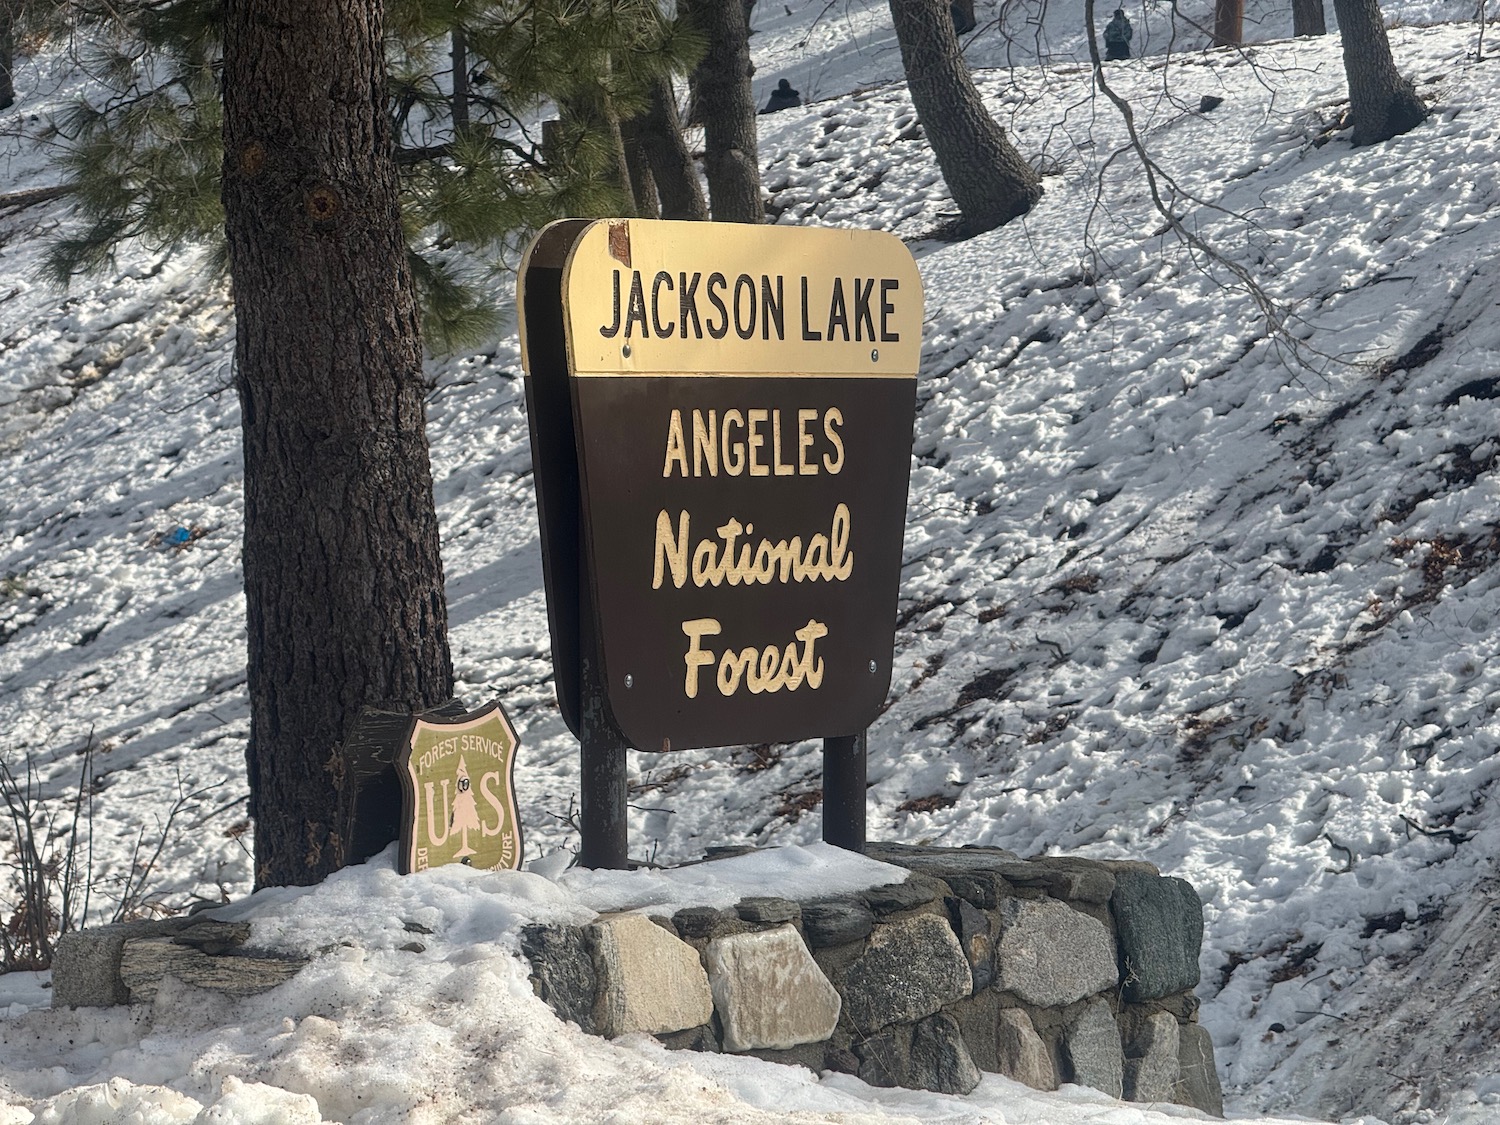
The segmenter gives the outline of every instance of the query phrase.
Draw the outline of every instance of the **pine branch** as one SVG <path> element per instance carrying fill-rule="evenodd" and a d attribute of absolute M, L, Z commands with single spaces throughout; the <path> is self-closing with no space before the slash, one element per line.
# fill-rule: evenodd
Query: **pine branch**
<path fill-rule="evenodd" d="M 61 184 L 0 195 L 0 210 L 19 210 L 70 195 L 76 190 L 71 184 Z"/>

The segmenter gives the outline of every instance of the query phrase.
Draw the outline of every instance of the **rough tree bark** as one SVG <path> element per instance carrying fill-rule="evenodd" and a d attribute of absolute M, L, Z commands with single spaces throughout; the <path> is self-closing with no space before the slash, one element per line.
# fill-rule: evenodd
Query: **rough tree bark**
<path fill-rule="evenodd" d="M 620 126 L 630 176 L 635 218 L 660 218 L 660 198 L 652 168 L 647 156 L 641 125 L 641 117 L 621 120 Z"/>
<path fill-rule="evenodd" d="M 748 48 L 748 30 L 743 5 L 718 0 L 692 0 L 682 6 L 708 39 L 708 51 L 695 73 L 697 112 L 705 130 L 705 165 L 712 216 L 715 221 L 761 223 L 765 217 L 761 196 L 756 131 L 756 111 L 751 83 L 753 69 Z"/>
<path fill-rule="evenodd" d="M 452 94 L 451 109 L 455 139 L 462 138 L 470 129 L 470 96 L 468 76 L 469 69 L 466 38 L 463 28 L 456 26 L 451 31 Z"/>
<path fill-rule="evenodd" d="M 632 216 L 639 214 L 636 208 L 635 186 L 629 159 L 626 140 L 620 116 L 611 99 L 605 94 L 596 110 L 599 126 L 609 135 L 613 158 L 613 177 L 622 198 L 623 213 Z"/>
<path fill-rule="evenodd" d="M 1349 87 L 1353 130 L 1352 141 L 1356 146 L 1377 143 L 1410 130 L 1425 119 L 1427 110 L 1410 81 L 1399 74 L 1395 65 L 1378 0 L 1334 0 L 1335 13 L 1340 27 L 1343 60 Z"/>
<path fill-rule="evenodd" d="M 1293 36 L 1318 36 L 1326 34 L 1327 30 L 1323 0 L 1293 0 Z"/>
<path fill-rule="evenodd" d="M 947 0 L 889 0 L 912 100 L 951 193 L 962 215 L 960 233 L 967 236 L 997 227 L 1029 211 L 1042 194 L 1041 180 L 986 111 L 963 60 Z"/>
<path fill-rule="evenodd" d="M 1238 45 L 1243 42 L 1244 0 L 1216 0 L 1213 42 L 1215 46 Z"/>
<path fill-rule="evenodd" d="M 380 0 L 224 0 L 224 158 L 223 190 L 237 329 L 235 363 L 242 417 L 245 484 L 244 568 L 251 728 L 248 755 L 257 885 L 313 883 L 341 865 L 347 844 L 334 828 L 341 792 L 336 750 L 363 704 L 425 709 L 449 698 L 452 686 L 444 589 L 425 428 L 418 310 L 401 227 L 389 124 Z"/>
<path fill-rule="evenodd" d="M 671 79 L 663 73 L 652 80 L 649 109 L 636 122 L 638 140 L 650 166 L 660 202 L 660 214 L 663 219 L 708 220 L 708 210 L 695 166 L 683 136 Z"/>

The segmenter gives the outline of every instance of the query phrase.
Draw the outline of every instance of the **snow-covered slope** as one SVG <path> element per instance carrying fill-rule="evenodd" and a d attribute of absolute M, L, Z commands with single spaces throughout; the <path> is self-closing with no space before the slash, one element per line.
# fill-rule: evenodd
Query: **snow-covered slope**
<path fill-rule="evenodd" d="M 1269 334 L 1263 303 L 1229 267 L 1183 249 L 1152 208 L 1117 114 L 1092 92 L 1073 12 L 1048 15 L 1050 68 L 989 69 L 1015 51 L 986 20 L 970 50 L 980 89 L 1023 151 L 1048 169 L 1046 197 L 1027 219 L 961 244 L 928 239 L 953 208 L 909 107 L 883 3 L 760 3 L 756 18 L 757 84 L 788 74 L 815 103 L 760 120 L 763 179 L 779 221 L 885 228 L 910 240 L 925 279 L 928 309 L 892 702 L 870 733 L 870 833 L 877 838 L 1147 858 L 1200 888 L 1208 925 L 1200 993 L 1231 1103 L 1240 1110 L 1480 1121 L 1500 1117 L 1500 1050 L 1493 1035 L 1497 810 L 1488 802 L 1500 736 L 1497 436 L 1497 71 L 1474 58 L 1474 27 L 1415 25 L 1469 14 L 1435 3 L 1404 8 L 1392 45 L 1434 110 L 1428 124 L 1385 145 L 1353 151 L 1338 126 L 1345 90 L 1336 37 L 1200 54 L 1182 48 L 1109 68 L 1108 81 L 1133 101 L 1150 152 L 1181 188 L 1173 209 L 1289 316 L 1285 335 Z M 248 892 L 237 406 L 228 380 L 233 328 L 222 287 L 204 281 L 192 256 L 127 250 L 114 277 L 58 295 L 32 279 L 40 237 L 63 216 L 56 204 L 0 213 L 0 725 L 7 762 L 31 761 L 54 795 L 72 786 L 93 745 L 95 912 L 110 913 L 142 829 L 151 840 L 183 794 L 150 888 L 163 907 Z M 153 1027 L 122 1014 L 24 1017 L 0 1055 L 0 1092 L 28 1102 L 115 1074 L 211 1102 L 230 1072 L 314 1096 L 325 1119 L 512 1120 L 655 1119 L 665 1101 L 690 1118 L 748 1120 L 748 1107 L 959 1120 L 1149 1120 L 1148 1111 L 1032 1094 L 990 1078 L 973 1100 L 899 1096 L 745 1061 L 694 1061 L 584 1040 L 531 1001 L 510 954 L 514 924 L 573 899 L 544 878 L 391 877 L 388 858 L 301 902 L 300 926 L 365 894 L 388 904 L 349 923 L 358 953 L 320 963 L 307 993 Z M 499 694 L 521 730 L 519 782 L 532 855 L 569 845 L 578 767 L 552 694 L 517 343 L 507 336 L 483 353 L 435 363 L 429 415 L 460 691 L 474 703 Z M 819 747 L 632 755 L 632 850 L 667 862 L 721 843 L 807 844 L 818 839 Z M 357 1116 L 314 1071 L 356 1080 L 362 1055 L 395 1050 L 389 1029 L 412 1025 L 462 1058 L 419 1113 Z M 417 968 L 388 945 L 386 921 L 434 910 L 447 935 Z M 555 1066 L 557 1102 L 522 1106 L 517 1069 Z M 48 182 L 34 155 L 6 163 L 18 187 Z M 519 1014 L 459 1011 L 489 987 Z M 1165 52 L 1166 18 L 1155 8 L 1132 16 Z M 414 1055 L 381 1080 L 419 1086 L 427 1071 Z M 598 1100 L 568 1101 L 568 1083 L 597 1083 Z"/>

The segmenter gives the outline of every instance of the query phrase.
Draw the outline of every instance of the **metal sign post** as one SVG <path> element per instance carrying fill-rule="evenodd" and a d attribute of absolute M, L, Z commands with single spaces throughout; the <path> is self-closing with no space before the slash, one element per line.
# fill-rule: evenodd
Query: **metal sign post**
<path fill-rule="evenodd" d="M 902 242 L 876 232 L 626 220 L 564 221 L 546 228 L 528 252 L 521 274 L 522 337 L 554 660 L 561 713 L 583 746 L 583 863 L 597 867 L 625 864 L 624 749 L 660 751 L 825 737 L 825 838 L 856 850 L 864 843 L 864 732 L 889 690 L 922 317 L 921 280 Z"/>
<path fill-rule="evenodd" d="M 862 731 L 855 735 L 823 739 L 823 814 L 822 837 L 825 842 L 856 852 L 864 852 L 866 840 L 866 795 L 867 775 L 866 732 Z"/>

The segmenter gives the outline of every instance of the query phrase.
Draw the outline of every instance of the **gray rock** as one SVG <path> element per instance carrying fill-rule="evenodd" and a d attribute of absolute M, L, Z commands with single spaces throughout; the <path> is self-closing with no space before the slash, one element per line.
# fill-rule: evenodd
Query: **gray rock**
<path fill-rule="evenodd" d="M 874 914 L 862 901 L 839 899 L 826 899 L 802 904 L 802 924 L 804 937 L 811 948 L 825 948 L 865 939 L 872 932 L 875 922 Z"/>
<path fill-rule="evenodd" d="M 962 898 L 949 898 L 946 903 L 951 923 L 969 962 L 973 979 L 973 992 L 976 994 L 990 987 L 995 978 L 994 965 L 995 946 L 989 916 Z"/>
<path fill-rule="evenodd" d="M 999 1072 L 1032 1088 L 1049 1091 L 1057 1089 L 1058 1083 L 1052 1058 L 1025 1011 L 1013 1007 L 999 1011 L 996 1033 L 997 1062 Z"/>
<path fill-rule="evenodd" d="M 681 909 L 672 916 L 672 920 L 681 936 L 685 938 L 703 938 L 710 937 L 726 918 L 725 912 L 713 907 L 703 906 L 693 906 Z"/>
<path fill-rule="evenodd" d="M 857 1075 L 860 1064 L 858 1056 L 851 1050 L 846 1047 L 840 1047 L 831 1042 L 826 1044 L 824 1058 L 824 1069 L 843 1074 Z"/>
<path fill-rule="evenodd" d="M 225 953 L 244 944 L 251 935 L 251 927 L 249 922 L 225 922 L 208 919 L 191 921 L 172 935 L 172 940 L 177 944 L 191 946 L 207 954 L 214 955 Z"/>
<path fill-rule="evenodd" d="M 126 935 L 84 930 L 63 935 L 57 940 L 52 964 L 53 980 L 51 1003 L 52 1007 L 79 1006 L 110 1006 L 128 1003 L 129 994 L 119 976 L 119 963 Z"/>
<path fill-rule="evenodd" d="M 787 924 L 771 930 L 733 935 L 712 940 L 704 954 L 714 1004 L 722 1029 L 724 1051 L 781 1050 L 827 1039 L 836 1027 L 841 1008 L 841 998 L 812 958 L 796 929 Z"/>
<path fill-rule="evenodd" d="M 741 919 L 750 922 L 776 924 L 790 922 L 796 922 L 800 919 L 801 909 L 797 903 L 787 899 L 775 897 L 747 897 L 736 904 L 735 909 Z"/>
<path fill-rule="evenodd" d="M 1137 1003 L 1196 988 L 1200 976 L 1198 960 L 1203 936 L 1202 906 L 1192 886 L 1183 879 L 1154 876 L 1140 871 L 1118 871 L 1110 908 L 1115 919 L 1124 999 Z"/>
<path fill-rule="evenodd" d="M 1048 892 L 1054 897 L 1069 901 L 1103 904 L 1109 901 L 1115 886 L 1115 874 L 1102 863 L 1076 857 L 1041 857 L 1027 861 L 1029 865 L 1046 875 Z"/>
<path fill-rule="evenodd" d="M 871 1085 L 886 1087 L 898 1086 L 954 1094 L 968 1094 L 978 1085 L 981 1076 L 966 1048 L 955 1021 L 946 1014 L 936 1014 L 913 1025 L 892 1026 L 856 1044 L 855 1051 L 861 1061 L 857 1076 Z"/>
<path fill-rule="evenodd" d="M 77 931 L 60 936 L 54 949 L 51 1005 L 55 1007 L 74 1006 L 109 1006 L 130 1003 L 129 990 L 120 978 L 120 966 L 124 945 L 127 939 L 167 936 L 183 928 L 188 923 L 186 918 L 122 923 Z"/>
<path fill-rule="evenodd" d="M 934 880 L 925 876 L 914 874 L 905 881 L 872 888 L 865 892 L 862 897 L 874 913 L 882 916 L 918 908 L 934 901 L 942 896 L 942 887 Z"/>
<path fill-rule="evenodd" d="M 1150 1008 L 1167 1012 L 1177 1018 L 1179 1022 L 1189 1022 L 1197 1018 L 1201 1003 L 1194 992 L 1186 991 L 1167 995 L 1149 1002 Z"/>
<path fill-rule="evenodd" d="M 865 854 L 880 861 L 919 870 L 929 865 L 948 863 L 958 866 L 969 864 L 987 865 L 999 861 L 1019 861 L 1019 855 L 1002 848 L 972 845 L 956 848 L 881 842 L 867 843 Z"/>
<path fill-rule="evenodd" d="M 659 1033 L 654 1037 L 669 1050 L 690 1050 L 702 1053 L 719 1053 L 720 1047 L 711 1025 L 705 1024 L 681 1031 Z"/>
<path fill-rule="evenodd" d="M 1108 870 L 1083 860 L 1054 862 L 1050 859 L 1039 861 L 1022 861 L 1013 853 L 1003 849 L 978 847 L 953 848 L 927 848 L 887 844 L 869 845 L 866 852 L 874 857 L 944 881 L 955 894 L 981 909 L 993 909 L 1017 887 L 1062 891 L 1065 896 L 1087 901 L 1083 896 L 1103 894 L 1101 884 Z M 1098 870 L 1085 875 L 1085 865 Z"/>
<path fill-rule="evenodd" d="M 1196 1024 L 1179 1025 L 1178 1057 L 1180 1074 L 1174 1097 L 1175 1102 L 1193 1107 L 1217 1117 L 1223 1117 L 1223 1103 L 1222 1092 L 1216 1069 L 1211 1038 L 1204 1028 Z"/>
<path fill-rule="evenodd" d="M 1102 1000 L 1094 1000 L 1087 1005 L 1064 1032 L 1063 1045 L 1072 1073 L 1072 1081 L 1097 1089 L 1117 1099 L 1123 1098 L 1123 1053 L 1120 1034 L 1108 1004 Z"/>
<path fill-rule="evenodd" d="M 972 1060 L 982 1071 L 997 1072 L 996 1030 L 1001 1003 L 999 994 L 992 990 L 983 990 L 970 997 L 946 1006 L 943 1010 L 955 1019 Z"/>
<path fill-rule="evenodd" d="M 1061 1007 L 1118 985 L 1115 949 L 1107 929 L 1099 922 L 1054 899 L 1025 900 L 1010 899 L 1003 902 L 999 914 L 1001 931 L 995 957 L 997 989 L 1013 992 L 1027 1003 L 1040 1007 Z"/>
<path fill-rule="evenodd" d="M 1103 865 L 1116 874 L 1129 873 L 1160 876 L 1160 870 L 1155 864 L 1142 860 L 1102 860 Z"/>
<path fill-rule="evenodd" d="M 125 940 L 120 959 L 120 980 L 129 994 L 131 1003 L 151 1002 L 164 977 L 170 976 L 190 986 L 232 996 L 248 996 L 268 991 L 289 980 L 308 963 L 305 959 L 249 955 L 241 953 L 210 955 L 190 946 L 176 944 L 170 937 L 145 937 Z"/>
<path fill-rule="evenodd" d="M 1000 902 L 1007 900 L 1012 895 L 1012 886 L 1008 881 L 993 871 L 970 871 L 954 870 L 945 872 L 941 876 L 955 894 L 979 909 L 988 910 L 996 908 Z"/>
<path fill-rule="evenodd" d="M 982 1076 L 969 1055 L 956 1023 L 950 1015 L 940 1013 L 917 1024 L 912 1035 L 911 1046 L 912 1080 L 916 1087 L 944 1093 L 967 1094 L 977 1086 Z"/>
<path fill-rule="evenodd" d="M 825 1069 L 827 1062 L 827 1044 L 820 1042 L 812 1042 L 785 1049 L 757 1049 L 746 1053 L 751 1057 L 781 1065 L 802 1067 L 816 1074 Z"/>
<path fill-rule="evenodd" d="M 937 1012 L 943 1005 L 971 994 L 973 978 L 965 954 L 946 919 L 924 913 L 876 927 L 862 956 L 850 964 L 844 975 L 842 991 L 846 1011 L 855 1028 L 867 1034 L 893 1023 L 909 1023 Z"/>
<path fill-rule="evenodd" d="M 585 1031 L 593 1031 L 593 1013 L 598 987 L 593 957 L 583 930 L 578 927 L 535 925 L 523 927 L 520 947 L 532 966 L 532 983 L 537 994 L 561 1019 L 574 1022 Z"/>
<path fill-rule="evenodd" d="M 635 1030 L 655 1034 L 699 1026 L 709 1021 L 713 1007 L 708 980 L 695 950 L 638 912 L 603 916 L 587 928 L 599 985 L 593 1020 L 597 1033 L 612 1038 Z"/>
<path fill-rule="evenodd" d="M 1124 1095 L 1127 1100 L 1142 1102 L 1169 1102 L 1173 1100 L 1180 1077 L 1178 1024 L 1174 1017 L 1164 1012 L 1157 1012 L 1143 1020 L 1135 1037 L 1127 1044 L 1124 1074 Z"/>

